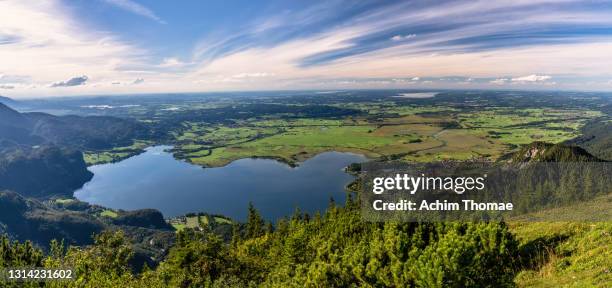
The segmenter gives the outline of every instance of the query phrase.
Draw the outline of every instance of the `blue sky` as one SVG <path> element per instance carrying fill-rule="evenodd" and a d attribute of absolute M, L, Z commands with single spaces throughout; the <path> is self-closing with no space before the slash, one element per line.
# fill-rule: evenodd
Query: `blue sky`
<path fill-rule="evenodd" d="M 0 3 L 0 94 L 21 97 L 97 94 L 242 90 L 388 88 L 459 88 L 612 90 L 612 1 L 556 1 L 552 0 L 512 1 L 198 1 L 90 0 L 5 0 Z"/>

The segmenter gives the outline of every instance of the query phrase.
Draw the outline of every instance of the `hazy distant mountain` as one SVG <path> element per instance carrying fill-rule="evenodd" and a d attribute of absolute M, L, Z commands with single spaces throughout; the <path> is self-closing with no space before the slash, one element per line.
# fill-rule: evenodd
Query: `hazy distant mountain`
<path fill-rule="evenodd" d="M 30 146 L 42 143 L 44 139 L 31 133 L 32 124 L 30 120 L 18 112 L 1 103 L 0 104 L 0 151 L 4 148 L 25 145 Z"/>
<path fill-rule="evenodd" d="M 2 102 L 2 96 L 0 96 L 0 123 L 7 125 L 11 125 L 20 126 L 28 121 L 22 114 L 11 108 Z"/>
<path fill-rule="evenodd" d="M 119 146 L 128 146 L 132 144 L 132 140 L 140 136 L 146 136 L 147 131 L 145 127 L 134 121 L 112 117 L 100 116 L 81 117 L 77 116 L 55 116 L 43 113 L 20 113 L 0 102 L 0 149 L 8 147 L 38 145 L 46 143 L 79 149 L 104 149 Z"/>
<path fill-rule="evenodd" d="M 12 105 L 19 103 L 11 98 L 3 96 L 0 95 L 0 103 L 2 103 L 10 106 L 11 105 Z"/>

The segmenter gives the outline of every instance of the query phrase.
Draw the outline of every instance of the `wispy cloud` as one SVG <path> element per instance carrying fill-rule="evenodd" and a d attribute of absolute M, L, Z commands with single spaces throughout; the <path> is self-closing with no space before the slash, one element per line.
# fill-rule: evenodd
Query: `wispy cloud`
<path fill-rule="evenodd" d="M 163 20 L 154 12 L 150 9 L 134 1 L 130 0 L 102 0 L 107 3 L 132 13 L 145 17 L 155 21 L 161 24 L 168 24 Z"/>
<path fill-rule="evenodd" d="M 58 95 L 58 89 L 50 89 L 48 83 L 84 74 L 90 77 L 86 84 L 60 91 L 74 94 L 229 90 L 290 89 L 331 89 L 364 88 L 441 87 L 450 88 L 468 84 L 472 87 L 527 87 L 544 88 L 558 81 L 557 87 L 579 89 L 592 80 L 596 87 L 610 88 L 606 81 L 612 77 L 612 7 L 590 3 L 560 0 L 506 1 L 383 1 L 307 1 L 292 9 L 255 11 L 251 19 L 228 19 L 237 25 L 229 25 L 221 20 L 207 19 L 206 25 L 198 17 L 184 21 L 171 21 L 177 10 L 167 14 L 168 25 L 149 25 L 145 39 L 128 38 L 126 30 L 116 31 L 91 26 L 96 21 L 86 21 L 61 1 L 0 1 L 0 59 L 2 73 L 9 75 L 26 75 L 25 84 L 1 79 L 0 84 L 14 86 L 10 93 Z M 119 8 L 161 23 L 166 23 L 154 11 L 132 0 L 99 0 Z M 168 39 L 159 36 L 158 48 L 153 40 L 159 31 L 182 29 L 172 45 L 167 45 Z M 174 22 L 206 26 L 192 38 L 180 38 L 187 29 Z"/>
<path fill-rule="evenodd" d="M 185 66 L 187 63 L 182 62 L 182 61 L 177 58 L 173 57 L 167 57 L 169 58 L 164 58 L 162 62 L 159 66 L 163 68 L 173 68 Z"/>
<path fill-rule="evenodd" d="M 513 78 L 512 77 L 511 81 L 516 82 L 543 82 L 552 79 L 552 77 L 548 75 L 541 75 L 531 74 L 531 75 Z"/>
<path fill-rule="evenodd" d="M 145 51 L 121 41 L 108 32 L 102 32 L 82 24 L 69 10 L 62 6 L 63 2 L 51 1 L 21 0 L 23 1 L 0 1 L 0 31 L 7 32 L 18 35 L 19 41 L 5 45 L 0 45 L 0 62 L 3 76 L 0 83 L 15 87 L 11 93 L 15 95 L 58 95 L 56 88 L 61 86 L 61 82 L 67 82 L 76 75 L 86 74 L 88 78 L 110 82 L 126 78 L 118 68 L 123 65 L 134 65 L 142 61 Z M 92 85 L 81 85 L 66 91 L 66 93 L 96 93 L 97 89 Z M 52 87 L 52 83 L 56 83 L 60 86 Z M 140 75 L 131 75 L 129 78 L 136 77 Z"/>
<path fill-rule="evenodd" d="M 324 12 L 310 18 L 304 16 L 304 11 L 290 12 L 253 28 L 217 40 L 207 39 L 206 46 L 199 46 L 197 55 L 208 55 L 193 75 L 226 75 L 240 68 L 270 67 L 270 71 L 286 81 L 305 83 L 295 79 L 313 78 L 367 78 L 378 77 L 401 78 L 416 74 L 433 77 L 444 75 L 470 75 L 490 79 L 481 81 L 467 81 L 468 77 L 455 83 L 485 86 L 536 83 L 549 83 L 554 74 L 572 73 L 584 77 L 610 72 L 608 66 L 612 64 L 612 52 L 604 48 L 612 46 L 612 37 L 602 27 L 612 28 L 611 11 L 594 9 L 569 1 L 536 0 L 507 2 L 475 1 L 455 1 L 433 5 L 414 2 L 405 2 L 358 9 L 353 14 L 345 13 L 328 18 Z M 260 81 L 261 85 L 278 85 L 279 81 L 277 76 L 274 82 Z M 532 75 L 530 69 L 542 71 L 549 75 Z M 330 2 L 327 10 L 333 12 L 338 2 Z M 500 79 L 497 75 L 527 75 Z M 296 29 L 307 32 L 295 32 L 293 23 L 300 23 Z M 325 23 L 328 29 L 319 29 Z M 331 26 L 328 19 L 335 19 Z"/>
<path fill-rule="evenodd" d="M 393 41 L 401 41 L 410 39 L 416 37 L 416 34 L 410 34 L 406 35 L 396 35 L 390 38 Z"/>
<path fill-rule="evenodd" d="M 499 79 L 490 80 L 489 83 L 491 84 L 498 85 L 502 85 L 507 84 L 510 79 L 506 78 L 497 78 Z"/>

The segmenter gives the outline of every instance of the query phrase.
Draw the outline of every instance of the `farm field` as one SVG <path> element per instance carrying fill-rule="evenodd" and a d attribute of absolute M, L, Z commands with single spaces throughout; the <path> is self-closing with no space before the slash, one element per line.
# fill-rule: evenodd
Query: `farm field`
<path fill-rule="evenodd" d="M 520 145 L 538 141 L 557 143 L 576 137 L 586 121 L 600 116 L 600 112 L 587 110 L 566 110 L 490 108 L 483 111 L 461 111 L 452 107 L 423 108 L 386 106 L 376 105 L 377 117 L 347 117 L 340 119 L 247 119 L 229 127 L 222 125 L 212 126 L 205 123 L 186 123 L 187 130 L 175 134 L 175 155 L 192 163 L 209 167 L 223 166 L 237 159 L 252 157 L 260 157 L 277 159 L 293 165 L 322 152 L 333 151 L 358 153 L 370 158 L 389 157 L 415 161 L 427 161 L 451 159 L 460 160 L 479 158 L 495 160 Z M 358 107 L 365 109 L 366 104 L 361 103 Z"/>
<path fill-rule="evenodd" d="M 225 225 L 230 225 L 233 223 L 230 219 L 223 217 L 215 215 L 215 216 L 201 213 L 199 214 L 190 214 L 183 216 L 172 218 L 167 220 L 169 224 L 173 226 L 176 231 L 181 231 L 186 228 L 201 230 L 209 228 L 214 226 Z"/>
<path fill-rule="evenodd" d="M 118 147 L 111 149 L 107 150 L 95 151 L 87 151 L 83 153 L 83 157 L 87 165 L 95 165 L 99 164 L 116 162 L 130 157 L 136 155 L 140 153 L 147 147 L 151 145 L 152 141 L 135 140 L 133 145 L 124 147 Z"/>

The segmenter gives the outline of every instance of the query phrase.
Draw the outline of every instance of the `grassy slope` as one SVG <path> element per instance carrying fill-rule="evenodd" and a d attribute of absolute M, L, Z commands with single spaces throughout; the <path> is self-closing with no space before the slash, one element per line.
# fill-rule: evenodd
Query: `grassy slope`
<path fill-rule="evenodd" d="M 121 147 L 117 147 L 109 150 L 91 151 L 87 151 L 83 153 L 84 159 L 88 166 L 101 164 L 115 162 L 125 159 L 143 152 L 143 149 L 151 145 L 152 143 L 147 141 L 135 140 L 132 146 Z"/>
<path fill-rule="evenodd" d="M 112 210 L 108 210 L 108 209 L 100 213 L 100 216 L 108 217 L 113 218 L 117 218 L 118 216 L 117 212 L 116 212 Z"/>
<path fill-rule="evenodd" d="M 200 227 L 203 228 L 212 224 L 211 221 L 215 224 L 232 224 L 232 221 L 226 218 L 216 216 L 202 215 L 196 215 L 194 216 L 187 216 L 189 217 L 171 219 L 170 223 L 177 231 L 181 231 L 185 228 L 196 228 Z"/>
<path fill-rule="evenodd" d="M 516 276 L 515 282 L 521 287 L 608 287 L 612 281 L 612 253 L 610 249 L 612 242 L 611 236 L 612 230 L 612 223 L 608 222 L 578 223 L 574 222 L 558 222 L 554 223 L 527 223 L 511 225 L 512 230 L 520 240 L 524 248 L 538 243 L 541 248 L 534 257 L 536 264 L 534 268 L 522 271 Z"/>
<path fill-rule="evenodd" d="M 519 287 L 609 287 L 612 282 L 612 222 L 526 222 L 510 221 L 509 226 L 520 242 L 527 269 L 523 270 L 515 277 L 515 281 Z M 601 219 L 610 219 L 610 209 L 600 208 L 604 206 L 608 208 L 612 205 L 612 198 L 608 195 L 574 207 L 560 208 L 549 210 L 544 213 L 537 213 L 527 218 L 523 217 L 520 219 L 536 219 L 542 221 L 553 219 L 560 219 L 569 213 L 574 213 L 578 215 L 589 215 L 603 213 Z M 599 210 L 592 210 L 595 206 Z"/>

